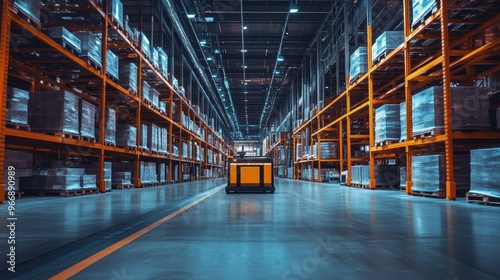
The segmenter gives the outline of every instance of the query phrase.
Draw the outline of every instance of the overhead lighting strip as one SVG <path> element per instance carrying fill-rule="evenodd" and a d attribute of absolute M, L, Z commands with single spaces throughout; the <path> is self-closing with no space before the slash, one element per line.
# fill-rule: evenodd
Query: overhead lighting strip
<path fill-rule="evenodd" d="M 248 123 L 248 103 L 246 85 L 247 85 L 246 76 L 246 68 L 247 68 L 245 60 L 245 54 L 247 51 L 245 48 L 244 32 L 247 28 L 244 23 L 243 6 L 243 0 L 240 0 L 241 7 L 240 11 L 241 21 L 241 37 L 242 47 L 241 51 L 242 55 L 242 61 L 243 81 L 244 81 L 243 86 L 245 109 L 246 131 L 247 133 L 249 133 Z"/>

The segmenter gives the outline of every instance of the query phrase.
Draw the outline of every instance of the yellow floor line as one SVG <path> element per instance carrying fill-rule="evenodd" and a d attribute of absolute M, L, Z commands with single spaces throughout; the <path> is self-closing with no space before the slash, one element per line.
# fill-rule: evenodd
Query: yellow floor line
<path fill-rule="evenodd" d="M 53 276 L 48 280 L 67 279 L 73 276 L 97 262 L 107 256 L 118 250 L 128 244 L 157 227 L 163 223 L 171 219 L 185 211 L 209 197 L 213 195 L 222 189 L 220 186 L 219 189 L 208 195 L 198 200 L 193 202 L 186 206 L 174 212 L 152 224 L 141 230 L 125 238 L 118 242 L 113 244 L 97 253 L 76 264 Z"/>

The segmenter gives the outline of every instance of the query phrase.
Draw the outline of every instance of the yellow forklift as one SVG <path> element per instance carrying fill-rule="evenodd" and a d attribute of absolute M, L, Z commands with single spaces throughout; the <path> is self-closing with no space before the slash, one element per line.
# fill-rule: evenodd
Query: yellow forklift
<path fill-rule="evenodd" d="M 225 189 L 226 193 L 235 192 L 261 192 L 265 193 L 267 192 L 274 193 L 275 189 L 274 185 L 273 166 L 273 159 L 269 157 L 261 157 L 255 156 L 249 157 L 245 157 L 245 152 L 238 152 L 238 157 L 229 158 L 228 163 L 228 184 Z"/>

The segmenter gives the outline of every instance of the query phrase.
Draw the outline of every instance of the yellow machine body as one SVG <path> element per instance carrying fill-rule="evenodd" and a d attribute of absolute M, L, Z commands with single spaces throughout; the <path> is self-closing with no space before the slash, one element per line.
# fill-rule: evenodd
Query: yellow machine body
<path fill-rule="evenodd" d="M 266 157 L 248 157 L 238 158 L 237 157 L 229 159 L 228 168 L 229 173 L 228 176 L 228 184 L 226 188 L 226 192 L 269 192 L 274 193 L 273 161 L 272 158 Z"/>

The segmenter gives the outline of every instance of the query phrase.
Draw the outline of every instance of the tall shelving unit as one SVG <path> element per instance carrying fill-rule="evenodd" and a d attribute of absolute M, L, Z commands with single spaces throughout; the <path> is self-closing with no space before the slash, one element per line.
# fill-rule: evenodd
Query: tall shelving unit
<path fill-rule="evenodd" d="M 342 156 L 343 148 L 339 150 L 340 158 L 345 158 L 345 166 L 348 172 L 346 184 L 373 189 L 377 187 L 374 169 L 377 163 L 391 161 L 406 166 L 407 177 L 406 184 L 406 193 L 428 195 L 442 197 L 452 200 L 457 196 L 453 162 L 455 151 L 467 152 L 474 148 L 493 146 L 500 138 L 500 133 L 492 131 L 452 131 L 451 85 L 463 85 L 472 86 L 481 79 L 498 77 L 500 68 L 495 61 L 500 45 L 500 38 L 491 38 L 486 42 L 480 42 L 486 29 L 500 24 L 499 7 L 495 1 L 476 1 L 472 3 L 461 1 L 437 1 L 434 9 L 420 21 L 412 25 L 411 20 L 411 0 L 403 0 L 404 22 L 404 42 L 396 48 L 387 52 L 380 60 L 372 61 L 373 28 L 372 1 L 366 0 L 361 3 L 366 6 L 367 63 L 368 71 L 351 80 L 346 67 L 346 89 L 327 104 L 309 120 L 305 122 L 294 131 L 294 149 L 309 137 L 314 137 L 334 127 L 343 133 L 339 135 L 346 147 L 346 154 Z M 434 85 L 443 86 L 444 113 L 444 127 L 442 133 L 413 137 L 411 100 L 413 95 L 419 91 Z M 446 191 L 442 193 L 421 193 L 412 191 L 412 156 L 420 154 L 442 154 L 445 158 Z M 391 143 L 375 144 L 374 125 L 375 109 L 385 104 L 398 104 L 406 101 L 406 141 Z M 352 184 L 352 166 L 358 163 L 369 164 L 369 180 L 367 184 Z M 331 121 L 316 128 L 314 124 L 331 110 L 342 112 Z M 353 146 L 368 146 L 370 150 L 357 156 L 353 155 Z M 296 174 L 309 161 L 297 161 L 295 165 Z"/>
<path fill-rule="evenodd" d="M 63 160 L 69 156 L 77 156 L 89 160 L 98 162 L 97 187 L 100 192 L 106 192 L 106 187 L 103 179 L 104 161 L 131 161 L 134 165 L 134 187 L 148 186 L 140 181 L 140 161 L 164 163 L 168 166 L 168 182 L 174 182 L 174 171 L 178 172 L 178 181 L 220 177 L 225 176 L 227 159 L 233 152 L 220 133 L 213 128 L 215 121 L 207 122 L 207 116 L 214 118 L 215 114 L 208 101 L 200 98 L 200 87 L 196 92 L 190 92 L 195 86 L 193 73 L 185 70 L 189 68 L 169 63 L 169 73 L 176 73 L 183 77 L 180 82 L 187 89 L 183 91 L 180 86 L 173 83 L 173 75 L 165 76 L 147 57 L 142 49 L 140 42 L 133 41 L 131 35 L 110 16 L 109 9 L 109 1 L 82 0 L 75 5 L 69 4 L 62 6 L 43 6 L 44 15 L 49 17 L 51 25 L 63 26 L 70 31 L 82 30 L 97 32 L 103 39 L 101 49 L 103 54 L 110 50 L 116 53 L 120 59 L 135 62 L 138 69 L 137 91 L 132 91 L 119 85 L 115 80 L 107 75 L 106 66 L 106 56 L 102 54 L 101 68 L 79 57 L 69 49 L 56 42 L 41 31 L 40 25 L 24 15 L 13 6 L 13 0 L 7 0 L 2 2 L 1 34 L 0 52 L 3 58 L 0 70 L 0 85 L 3 93 L 0 97 L 0 175 L 3 178 L 5 149 L 14 149 L 27 151 L 52 153 L 56 155 L 58 160 Z M 6 124 L 6 97 L 7 87 L 13 84 L 29 91 L 54 90 L 66 90 L 95 105 L 101 117 L 106 115 L 106 108 L 114 108 L 117 113 L 117 119 L 131 124 L 137 128 L 137 147 L 118 147 L 105 142 L 105 117 L 99 118 L 97 140 L 48 134 L 19 129 Z M 153 123 L 168 130 L 168 137 L 162 140 L 167 142 L 168 152 L 151 151 L 140 148 L 141 138 L 141 124 Z M 168 104 L 166 111 L 161 110 L 142 97 L 142 86 L 145 80 L 160 93 L 160 99 Z M 196 131 L 173 113 L 174 109 L 184 113 L 200 130 Z M 182 53 L 174 53 L 171 45 L 172 51 L 169 61 L 184 60 Z M 195 159 L 195 144 L 204 150 L 204 154 Z M 179 156 L 174 155 L 172 143 L 179 143 Z M 77 20 L 64 18 L 62 14 L 70 12 Z M 0 186 L 0 200 L 4 198 L 5 184 Z M 183 152 L 182 143 L 189 143 L 188 150 Z M 194 106 L 196 93 L 198 107 Z M 77 17 L 83 14 L 87 16 Z"/>

